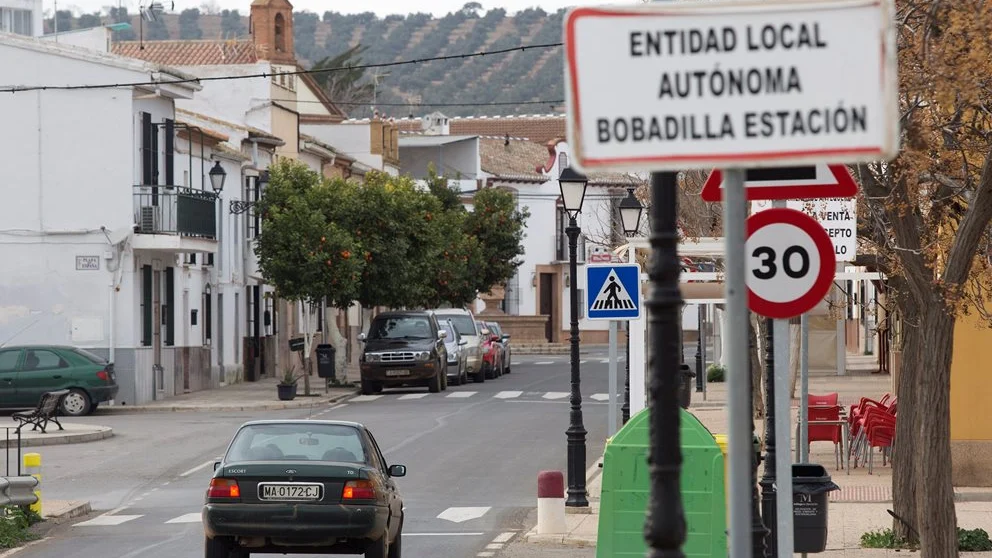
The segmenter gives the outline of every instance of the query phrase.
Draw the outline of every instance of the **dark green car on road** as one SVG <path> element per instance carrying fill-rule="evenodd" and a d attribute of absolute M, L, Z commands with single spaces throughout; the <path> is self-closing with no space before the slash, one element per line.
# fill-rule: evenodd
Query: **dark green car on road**
<path fill-rule="evenodd" d="M 402 498 L 393 478 L 405 476 L 406 468 L 402 465 L 388 465 L 370 431 L 358 422 L 302 420 L 262 420 L 247 422 L 239 428 L 222 460 L 216 463 L 202 512 L 206 558 L 246 558 L 252 553 L 303 554 L 364 554 L 366 558 L 400 558 L 404 515 Z"/>
<path fill-rule="evenodd" d="M 30 346 L 0 346 L 0 409 L 25 409 L 37 406 L 43 393 L 65 389 L 69 390 L 62 403 L 62 414 L 70 416 L 89 415 L 101 403 L 115 399 L 119 389 L 113 365 L 106 360 L 85 350 L 70 346 L 50 345 L 34 345 Z"/>

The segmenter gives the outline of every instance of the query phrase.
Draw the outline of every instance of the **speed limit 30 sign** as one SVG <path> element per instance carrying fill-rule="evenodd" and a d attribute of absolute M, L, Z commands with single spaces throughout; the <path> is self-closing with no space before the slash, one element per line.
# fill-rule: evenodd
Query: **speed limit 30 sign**
<path fill-rule="evenodd" d="M 772 208 L 755 214 L 748 218 L 746 226 L 747 233 L 746 248 L 747 263 L 746 284 L 748 288 L 748 306 L 754 312 L 767 318 L 786 319 L 800 315 L 814 308 L 829 292 L 835 270 L 835 256 L 831 240 L 821 224 L 803 212 L 786 208 Z"/>

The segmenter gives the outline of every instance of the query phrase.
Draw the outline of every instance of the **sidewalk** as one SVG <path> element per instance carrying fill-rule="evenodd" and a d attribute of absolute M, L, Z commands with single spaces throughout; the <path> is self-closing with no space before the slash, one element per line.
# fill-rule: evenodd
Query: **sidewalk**
<path fill-rule="evenodd" d="M 842 489 L 831 493 L 830 500 L 827 551 L 815 555 L 827 558 L 877 558 L 900 555 L 907 556 L 907 550 L 902 552 L 860 548 L 860 540 L 862 533 L 891 527 L 892 521 L 886 510 L 891 508 L 891 465 L 882 466 L 880 456 L 876 455 L 873 473 L 869 476 L 866 465 L 847 471 L 837 469 L 832 444 L 819 442 L 812 444 L 809 461 L 825 465 L 832 479 Z M 595 472 L 587 480 L 588 495 L 593 514 L 566 514 L 567 533 L 555 535 L 536 535 L 536 526 L 508 548 L 507 556 L 522 558 L 552 556 L 560 549 L 569 549 L 561 554 L 576 558 L 594 558 L 598 531 L 601 473 Z M 864 366 L 865 371 L 852 368 L 849 376 L 811 376 L 810 393 L 839 393 L 841 404 L 848 405 L 863 397 L 877 398 L 890 389 L 890 375 L 868 375 L 869 366 Z M 992 488 L 955 488 L 958 525 L 962 528 L 989 528 L 992 523 Z M 727 433 L 726 398 L 726 383 L 707 384 L 707 398 L 703 402 L 702 393 L 692 392 L 693 400 L 689 410 L 714 434 Z M 791 435 L 795 432 L 798 401 L 793 400 Z M 764 421 L 755 421 L 755 433 L 763 440 Z M 967 554 L 976 558 L 992 557 L 992 552 L 975 552 Z"/>
<path fill-rule="evenodd" d="M 55 445 L 60 445 L 91 442 L 105 439 L 114 435 L 112 428 L 105 426 L 73 423 L 69 423 L 60 418 L 64 430 L 59 430 L 58 425 L 51 423 L 46 427 L 47 432 L 43 433 L 39 430 L 32 431 L 30 425 L 21 429 L 21 448 Z M 15 433 L 16 423 L 15 426 L 5 427 L 6 433 L 0 431 L 0 449 L 17 447 L 17 439 Z"/>
<path fill-rule="evenodd" d="M 233 384 L 217 388 L 190 393 L 137 405 L 123 405 L 101 406 L 94 415 L 151 412 L 183 412 L 188 411 L 213 412 L 297 409 L 333 403 L 357 393 L 357 388 L 347 388 L 337 387 L 325 389 L 323 380 L 313 375 L 311 383 L 311 396 L 305 396 L 302 380 L 298 385 L 297 397 L 291 401 L 279 401 L 276 386 L 279 380 L 275 378 L 264 378 L 258 381 Z"/>

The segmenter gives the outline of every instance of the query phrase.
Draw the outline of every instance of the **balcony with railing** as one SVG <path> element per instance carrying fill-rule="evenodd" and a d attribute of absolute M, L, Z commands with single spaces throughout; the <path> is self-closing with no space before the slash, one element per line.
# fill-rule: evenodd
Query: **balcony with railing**
<path fill-rule="evenodd" d="M 561 233 L 553 238 L 555 246 L 555 262 L 569 262 L 569 240 L 567 235 Z M 584 263 L 586 260 L 586 240 L 584 235 L 580 234 L 577 238 L 576 263 Z"/>
<path fill-rule="evenodd" d="M 218 196 L 212 192 L 176 186 L 159 186 L 137 185 L 133 190 L 134 225 L 137 236 L 145 238 L 144 246 L 137 247 L 168 249 L 180 251 L 211 251 L 217 237 L 217 220 Z"/>

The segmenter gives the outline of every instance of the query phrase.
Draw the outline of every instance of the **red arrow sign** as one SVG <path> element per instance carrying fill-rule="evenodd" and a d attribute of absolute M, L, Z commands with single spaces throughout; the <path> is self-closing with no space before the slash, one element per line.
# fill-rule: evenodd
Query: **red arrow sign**
<path fill-rule="evenodd" d="M 856 196 L 859 188 L 845 166 L 819 164 L 814 166 L 750 169 L 746 171 L 745 192 L 747 201 L 762 200 L 814 199 L 825 198 L 847 198 Z M 720 170 L 712 170 L 700 194 L 703 200 L 709 202 L 722 202 L 722 174 Z"/>

